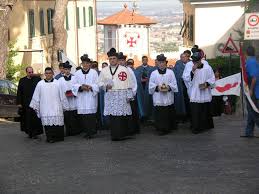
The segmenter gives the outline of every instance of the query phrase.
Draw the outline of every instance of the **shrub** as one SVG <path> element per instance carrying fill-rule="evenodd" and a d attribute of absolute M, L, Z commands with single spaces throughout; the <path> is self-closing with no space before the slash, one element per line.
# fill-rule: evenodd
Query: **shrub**
<path fill-rule="evenodd" d="M 240 66 L 240 57 L 238 56 L 232 56 L 231 59 L 231 61 L 229 57 L 226 57 L 220 56 L 213 59 L 209 59 L 207 60 L 214 70 L 218 68 L 222 69 L 221 70 L 221 73 L 222 77 L 226 77 L 240 72 L 241 71 Z"/>
<path fill-rule="evenodd" d="M 27 65 L 23 64 L 15 64 L 14 58 L 18 55 L 18 51 L 14 49 L 15 42 L 10 42 L 9 45 L 9 49 L 7 61 L 6 66 L 6 77 L 7 79 L 16 83 L 18 82 L 20 78 L 25 76 L 25 70 L 24 70 Z"/>

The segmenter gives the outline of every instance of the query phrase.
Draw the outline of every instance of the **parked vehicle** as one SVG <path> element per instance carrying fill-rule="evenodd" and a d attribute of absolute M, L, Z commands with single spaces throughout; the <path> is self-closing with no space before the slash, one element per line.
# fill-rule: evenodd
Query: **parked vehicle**
<path fill-rule="evenodd" d="M 0 118 L 17 118 L 19 117 L 18 112 L 18 107 L 16 104 L 17 89 L 17 85 L 8 80 L 0 80 Z"/>

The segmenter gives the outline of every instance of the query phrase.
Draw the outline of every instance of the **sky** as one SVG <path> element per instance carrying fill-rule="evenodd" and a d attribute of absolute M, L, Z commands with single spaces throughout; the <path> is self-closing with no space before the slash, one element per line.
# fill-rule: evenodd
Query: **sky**
<path fill-rule="evenodd" d="M 173 11 L 181 9 L 181 2 L 180 4 L 179 0 L 138 0 L 139 10 L 139 11 L 143 13 L 144 12 L 148 14 L 151 14 L 155 12 L 168 11 Z M 102 12 L 106 12 L 106 13 L 110 11 L 118 11 L 122 9 L 124 4 L 126 3 L 131 7 L 133 3 L 132 2 L 134 1 L 128 0 L 97 0 L 97 9 Z"/>

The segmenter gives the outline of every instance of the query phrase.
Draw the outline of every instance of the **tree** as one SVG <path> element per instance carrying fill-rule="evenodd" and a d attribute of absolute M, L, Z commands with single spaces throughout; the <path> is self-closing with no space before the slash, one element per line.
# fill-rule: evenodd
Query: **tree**
<path fill-rule="evenodd" d="M 67 33 L 64 27 L 64 25 L 66 14 L 66 10 L 68 2 L 68 0 L 56 0 L 55 5 L 55 10 L 53 20 L 53 39 L 52 58 L 52 67 L 55 69 L 59 68 L 58 67 L 58 61 L 57 54 L 58 50 L 62 50 L 64 51 L 66 50 L 67 38 Z"/>
<path fill-rule="evenodd" d="M 13 7 L 17 0 L 1 0 L 0 3 L 0 43 L 0 79 L 4 79 L 6 76 L 6 64 L 8 53 L 8 23 L 9 17 Z"/>

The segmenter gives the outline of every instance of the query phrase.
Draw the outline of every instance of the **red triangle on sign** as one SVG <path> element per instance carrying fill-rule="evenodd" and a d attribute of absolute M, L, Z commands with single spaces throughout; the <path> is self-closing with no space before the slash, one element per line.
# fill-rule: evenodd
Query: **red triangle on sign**
<path fill-rule="evenodd" d="M 222 53 L 232 53 L 230 54 L 234 53 L 232 54 L 236 53 L 239 53 L 239 51 L 237 47 L 231 37 L 229 37 L 226 44 L 225 45 L 222 51 Z"/>

